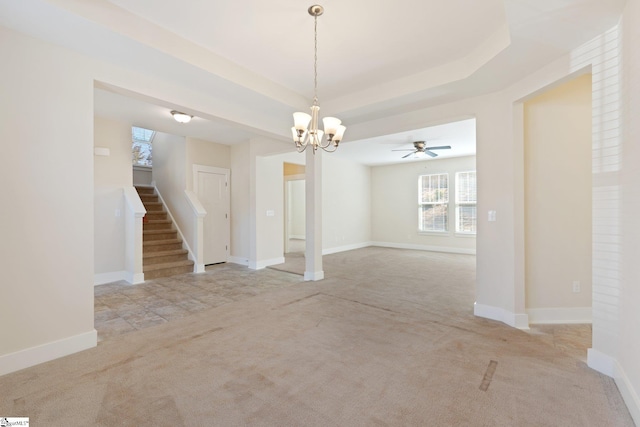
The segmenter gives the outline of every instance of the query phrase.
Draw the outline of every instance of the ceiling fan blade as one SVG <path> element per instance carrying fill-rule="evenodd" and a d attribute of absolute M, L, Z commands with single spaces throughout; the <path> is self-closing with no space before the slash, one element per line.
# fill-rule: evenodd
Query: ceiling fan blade
<path fill-rule="evenodd" d="M 418 151 L 414 151 L 414 152 L 408 154 L 404 156 L 402 156 L 403 159 L 408 157 L 416 153 Z"/>
<path fill-rule="evenodd" d="M 390 150 L 393 151 L 413 151 L 416 149 L 393 149 L 395 150 Z"/>
<path fill-rule="evenodd" d="M 425 149 L 431 150 L 438 149 L 451 149 L 451 146 L 435 146 L 433 147 L 426 147 Z"/>
<path fill-rule="evenodd" d="M 424 153 L 431 157 L 437 157 L 438 155 L 436 153 L 432 152 L 428 149 L 426 149 L 425 148 Z"/>

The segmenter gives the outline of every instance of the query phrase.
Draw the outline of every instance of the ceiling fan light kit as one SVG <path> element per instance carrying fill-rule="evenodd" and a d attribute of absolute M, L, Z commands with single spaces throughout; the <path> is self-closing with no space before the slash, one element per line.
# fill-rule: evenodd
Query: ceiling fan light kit
<path fill-rule="evenodd" d="M 317 18 L 324 13 L 324 8 L 319 5 L 313 5 L 308 8 L 308 13 L 314 17 L 314 95 L 313 104 L 311 108 L 311 115 L 301 112 L 297 112 L 293 114 L 294 120 L 294 125 L 291 129 L 293 138 L 297 151 L 301 152 L 305 151 L 308 146 L 312 147 L 314 153 L 320 148 L 328 152 L 332 152 L 336 150 L 343 137 L 346 127 L 341 124 L 341 120 L 334 117 L 326 117 L 322 120 L 325 131 L 318 129 L 318 113 L 320 108 L 318 104 L 317 91 Z M 328 137 L 323 141 L 324 134 Z"/>

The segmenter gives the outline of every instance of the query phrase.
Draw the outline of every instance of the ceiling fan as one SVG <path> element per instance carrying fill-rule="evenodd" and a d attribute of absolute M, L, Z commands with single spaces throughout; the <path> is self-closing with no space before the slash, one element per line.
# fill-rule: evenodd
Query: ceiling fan
<path fill-rule="evenodd" d="M 426 147 L 426 141 L 413 141 L 414 149 L 397 149 L 391 151 L 413 151 L 401 158 L 406 158 L 414 154 L 422 152 L 426 154 L 431 157 L 436 157 L 439 155 L 431 150 L 451 149 L 451 146 L 440 146 Z"/>

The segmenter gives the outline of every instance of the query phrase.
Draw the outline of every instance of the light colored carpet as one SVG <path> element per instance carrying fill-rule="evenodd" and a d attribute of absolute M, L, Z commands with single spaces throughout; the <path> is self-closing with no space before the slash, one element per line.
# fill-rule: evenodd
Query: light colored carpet
<path fill-rule="evenodd" d="M 287 272 L 299 275 L 304 276 L 305 266 L 305 257 L 304 253 L 286 253 L 285 256 L 285 263 L 281 264 L 274 265 L 267 267 L 270 269 Z"/>
<path fill-rule="evenodd" d="M 540 336 L 513 329 L 501 324 L 472 316 L 475 259 L 471 256 L 369 248 L 325 257 L 326 280 L 284 287 L 103 341 L 96 348 L 0 378 L 0 416 L 29 416 L 32 425 L 229 426 L 630 426 L 634 425 L 613 381 L 585 366 L 584 362 Z M 239 286 L 256 283 L 276 272 L 257 271 L 241 276 Z"/>

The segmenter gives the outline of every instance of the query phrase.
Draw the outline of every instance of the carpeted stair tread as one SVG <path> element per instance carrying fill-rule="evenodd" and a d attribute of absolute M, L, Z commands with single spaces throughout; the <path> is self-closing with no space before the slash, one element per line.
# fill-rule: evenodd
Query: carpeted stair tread
<path fill-rule="evenodd" d="M 145 241 L 143 242 L 143 246 L 154 246 L 166 244 L 181 243 L 182 243 L 182 240 L 178 238 L 174 238 L 176 239 L 153 240 L 149 241 Z"/>
<path fill-rule="evenodd" d="M 147 211 L 163 211 L 163 206 L 162 202 L 143 202 L 143 204 Z"/>
<path fill-rule="evenodd" d="M 151 186 L 135 186 L 135 188 L 140 195 L 145 194 L 155 194 L 155 187 Z"/>
<path fill-rule="evenodd" d="M 147 211 L 143 223 L 143 271 L 145 275 L 145 280 L 150 280 L 158 278 L 193 272 L 194 262 L 188 259 L 188 251 L 184 249 L 182 239 L 178 237 L 177 230 L 173 227 L 173 223 L 159 198 L 154 187 L 150 186 L 135 186 L 140 198 Z"/>
<path fill-rule="evenodd" d="M 152 252 L 148 252 L 143 255 L 143 266 L 155 264 L 160 264 L 170 262 L 188 260 L 188 251 L 185 249 L 174 249 L 176 250 L 171 250 Z"/>
<path fill-rule="evenodd" d="M 165 263 L 145 265 L 143 268 L 144 273 L 151 271 L 171 268 L 189 266 L 193 266 L 194 262 L 187 259 L 188 260 L 177 261 Z"/>
<path fill-rule="evenodd" d="M 155 219 L 151 220 L 150 218 L 145 225 L 154 224 L 172 224 L 172 221 L 169 219 Z"/>

